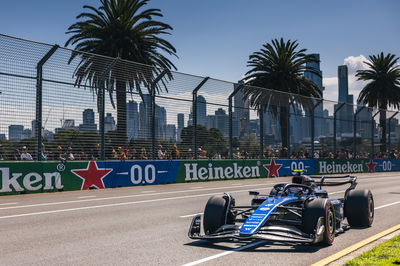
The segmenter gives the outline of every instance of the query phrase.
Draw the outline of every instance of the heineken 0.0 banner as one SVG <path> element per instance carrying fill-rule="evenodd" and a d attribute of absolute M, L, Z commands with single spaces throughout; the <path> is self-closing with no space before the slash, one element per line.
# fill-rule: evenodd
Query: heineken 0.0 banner
<path fill-rule="evenodd" d="M 0 195 L 26 193 L 97 189 L 121 187 L 173 183 L 258 178 L 269 178 L 292 175 L 292 171 L 298 169 L 305 169 L 309 175 L 315 174 L 319 175 L 393 171 L 400 171 L 400 159 L 350 159 L 346 160 L 320 159 L 316 160 L 312 159 L 291 160 L 285 159 L 273 159 L 269 160 L 194 160 L 172 161 L 112 161 L 34 162 L 0 162 Z"/>

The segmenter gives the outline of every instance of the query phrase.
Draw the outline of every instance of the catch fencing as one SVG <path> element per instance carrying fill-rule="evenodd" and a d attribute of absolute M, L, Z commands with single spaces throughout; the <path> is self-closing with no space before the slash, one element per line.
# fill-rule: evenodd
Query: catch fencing
<path fill-rule="evenodd" d="M 248 86 L 240 82 L 235 83 L 156 68 L 119 59 L 80 52 L 58 46 L 35 42 L 4 35 L 0 36 L 0 160 L 35 160 L 40 161 L 99 160 L 216 159 L 306 158 L 356 158 L 397 156 L 388 152 L 399 147 L 399 135 L 398 112 L 388 111 L 312 98 Z M 244 91 L 262 90 L 266 105 L 259 108 L 251 107 L 244 97 Z M 378 118 L 382 112 L 387 117 L 387 143 L 384 154 L 379 153 L 383 144 Z M 285 116 L 281 107 L 285 107 L 290 115 Z"/>

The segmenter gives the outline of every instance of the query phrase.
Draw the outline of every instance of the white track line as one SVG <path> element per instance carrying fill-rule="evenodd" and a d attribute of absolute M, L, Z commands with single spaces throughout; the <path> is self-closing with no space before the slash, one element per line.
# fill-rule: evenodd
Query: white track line
<path fill-rule="evenodd" d="M 130 198 L 148 196 L 164 195 L 171 194 L 182 193 L 195 192 L 213 190 L 228 189 L 232 189 L 231 185 L 228 187 L 206 188 L 202 189 L 192 190 L 172 191 L 168 192 L 163 192 L 148 194 L 141 194 L 129 195 L 121 196 L 109 197 L 97 198 L 89 199 L 75 200 L 59 202 L 54 202 L 42 203 L 27 205 L 16 206 L 8 207 L 0 207 L 0 210 L 14 209 L 21 208 L 44 206 L 56 205 L 74 203 L 86 202 L 95 201 L 108 200 L 119 199 Z M 254 186 L 259 187 L 262 185 L 275 184 L 273 183 L 262 183 L 264 184 L 243 185 L 243 187 L 252 187 Z"/>
<path fill-rule="evenodd" d="M 155 193 L 157 191 L 141 191 L 141 193 L 144 193 L 142 194 L 147 193 Z"/>
<path fill-rule="evenodd" d="M 48 211 L 35 212 L 15 215 L 0 216 L 0 219 L 4 219 L 20 217 L 39 215 L 46 214 L 51 214 L 56 213 L 73 211 L 82 210 L 93 209 L 109 207 L 121 206 L 132 205 L 142 203 L 156 202 L 181 199 L 208 196 L 219 194 L 221 192 L 214 192 L 212 193 L 203 194 L 191 195 L 174 197 L 168 198 L 156 199 L 137 201 L 126 202 L 120 203 L 108 204 L 92 206 L 63 209 Z M 247 190 L 238 190 L 236 191 L 231 191 L 231 193 L 247 192 Z"/>
<path fill-rule="evenodd" d="M 216 259 L 220 257 L 228 255 L 235 252 L 244 250 L 253 247 L 264 244 L 267 242 L 265 241 L 257 241 L 232 250 L 223 252 L 209 257 L 185 264 L 182 266 L 191 266 L 206 262 L 211 260 Z"/>
<path fill-rule="evenodd" d="M 263 244 L 263 242 L 266 243 L 266 241 L 257 241 L 259 242 L 252 243 L 248 245 L 243 246 L 239 248 L 228 251 L 227 251 L 211 256 L 198 260 L 182 265 L 185 266 L 190 266 L 200 264 L 211 260 L 216 259 L 223 256 L 229 255 L 235 252 L 251 248 L 252 247 Z M 395 202 L 377 207 L 374 209 L 376 210 L 391 206 L 398 204 L 400 204 L 400 201 L 396 201 L 398 202 Z"/>
<path fill-rule="evenodd" d="M 15 203 L 4 203 L 0 204 L 0 206 L 10 205 L 14 205 L 19 203 L 17 202 L 13 202 Z"/>
<path fill-rule="evenodd" d="M 97 196 L 91 195 L 93 196 L 86 196 L 76 197 L 79 199 L 91 198 L 95 198 Z"/>

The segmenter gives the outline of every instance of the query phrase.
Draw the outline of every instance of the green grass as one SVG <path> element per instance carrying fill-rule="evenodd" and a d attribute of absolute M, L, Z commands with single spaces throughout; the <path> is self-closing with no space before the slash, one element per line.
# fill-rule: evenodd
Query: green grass
<path fill-rule="evenodd" d="M 361 266 L 370 265 L 400 265 L 400 235 L 399 235 L 377 246 L 371 250 L 364 253 L 353 259 L 346 262 L 345 265 L 348 266 L 363 265 Z"/>

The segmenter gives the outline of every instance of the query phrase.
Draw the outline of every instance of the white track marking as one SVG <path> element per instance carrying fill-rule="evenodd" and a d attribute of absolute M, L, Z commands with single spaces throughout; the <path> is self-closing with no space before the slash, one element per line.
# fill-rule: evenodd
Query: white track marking
<path fill-rule="evenodd" d="M 328 195 L 335 194 L 337 194 L 345 192 L 345 190 L 341 190 L 343 191 L 329 192 L 328 191 Z"/>
<path fill-rule="evenodd" d="M 200 189 L 205 187 L 191 187 L 191 189 Z"/>
<path fill-rule="evenodd" d="M 17 202 L 13 202 L 15 203 L 4 203 L 0 204 L 0 206 L 10 205 L 14 205 L 19 203 Z"/>
<path fill-rule="evenodd" d="M 252 247 L 263 244 L 262 242 L 267 242 L 265 241 L 261 241 L 253 243 L 252 243 L 248 245 L 235 249 L 228 251 L 223 252 L 212 256 L 208 257 L 195 261 L 182 265 L 185 266 L 190 266 L 195 265 L 212 260 L 224 256 L 229 255 L 235 252 L 250 248 L 251 247 Z M 398 202 L 395 202 L 377 207 L 375 207 L 375 211 L 376 210 L 391 206 L 398 204 L 400 204 L 400 201 L 396 201 Z"/>
<path fill-rule="evenodd" d="M 185 264 L 182 266 L 191 266 L 206 262 L 221 257 L 231 254 L 235 252 L 244 250 L 257 246 L 261 245 L 266 243 L 266 241 L 257 241 L 232 250 L 223 252 L 212 256 Z"/>
<path fill-rule="evenodd" d="M 155 191 L 141 191 L 141 193 L 153 193 L 157 191 Z"/>
<path fill-rule="evenodd" d="M 181 199 L 208 196 L 219 194 L 221 192 L 215 192 L 213 193 L 201 194 L 193 195 L 181 196 L 168 198 L 156 199 L 137 201 L 118 203 L 100 205 L 83 207 L 71 208 L 67 209 L 63 209 L 48 211 L 35 212 L 22 214 L 12 215 L 0 216 L 0 219 L 4 219 L 20 217 L 31 216 L 45 214 L 49 214 L 56 213 L 73 211 L 80 210 L 94 209 L 101 208 L 110 207 L 121 206 L 132 205 L 142 203 L 146 203 L 164 201 Z M 238 190 L 236 191 L 231 191 L 231 193 L 247 192 L 247 190 Z"/>
<path fill-rule="evenodd" d="M 93 196 L 86 196 L 76 197 L 79 199 L 91 198 L 95 198 L 97 196 L 91 195 Z"/>
<path fill-rule="evenodd" d="M 164 195 L 168 194 L 185 193 L 191 192 L 213 190 L 228 189 L 232 189 L 231 185 L 228 187 L 206 188 L 202 189 L 192 190 L 188 191 L 188 190 L 177 191 L 163 192 L 149 194 L 143 195 L 145 194 L 119 196 L 111 197 L 96 198 L 90 199 L 75 200 L 59 202 L 40 203 L 36 204 L 26 205 L 7 207 L 0 207 L 0 211 L 1 210 L 23 208 L 56 205 L 74 203 L 87 202 L 94 201 L 107 200 L 120 199 L 137 197 L 146 196 Z M 259 187 L 262 185 L 275 184 L 273 183 L 265 183 L 263 184 L 244 185 L 243 187 L 252 187 L 254 186 Z"/>
<path fill-rule="evenodd" d="M 202 213 L 197 213 L 195 214 L 186 215 L 182 216 L 178 216 L 181 218 L 185 218 L 194 216 L 204 214 Z"/>
<path fill-rule="evenodd" d="M 400 204 L 400 201 L 396 201 L 398 202 L 395 202 L 384 205 L 377 207 L 375 207 L 375 211 L 376 210 L 387 207 L 398 204 Z"/>

